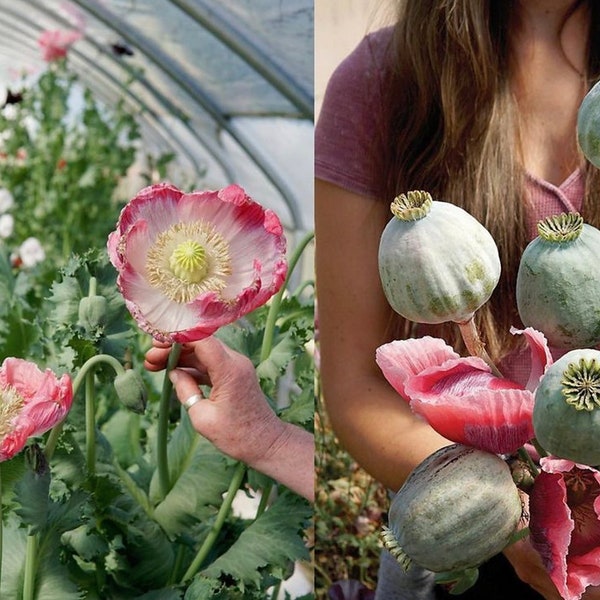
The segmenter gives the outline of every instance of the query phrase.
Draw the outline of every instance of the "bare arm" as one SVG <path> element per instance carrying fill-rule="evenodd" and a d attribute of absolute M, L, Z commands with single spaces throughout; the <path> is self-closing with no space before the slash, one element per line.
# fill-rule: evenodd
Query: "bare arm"
<path fill-rule="evenodd" d="M 188 413 L 193 427 L 228 456 L 241 461 L 272 478 L 310 500 L 314 499 L 314 440 L 312 434 L 293 424 L 282 421 L 271 409 L 261 389 L 253 366 L 248 358 L 232 350 L 214 336 L 185 345 L 177 369 L 171 370 L 170 375 L 179 399 L 182 404 L 193 395 L 202 395 L 197 383 L 208 384 L 212 386 L 209 396 L 191 407 Z M 156 344 L 146 353 L 145 367 L 151 371 L 158 371 L 165 368 L 170 348 L 167 344 Z"/>
<path fill-rule="evenodd" d="M 410 472 L 420 461 L 437 449 L 450 443 L 413 415 L 408 405 L 387 383 L 375 362 L 375 348 L 389 340 L 388 326 L 393 315 L 381 288 L 377 263 L 377 253 L 381 232 L 391 216 L 387 205 L 346 191 L 332 184 L 316 180 L 316 264 L 322 384 L 325 404 L 333 427 L 342 444 L 362 467 L 390 489 L 397 490 Z"/>

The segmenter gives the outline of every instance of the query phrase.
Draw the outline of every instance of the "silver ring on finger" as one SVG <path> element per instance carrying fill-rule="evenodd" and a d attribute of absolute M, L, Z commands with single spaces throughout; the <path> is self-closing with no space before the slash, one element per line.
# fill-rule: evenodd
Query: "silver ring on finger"
<path fill-rule="evenodd" d="M 183 402 L 183 406 L 187 412 L 188 411 L 189 411 L 191 407 L 198 403 L 199 402 L 204 398 L 198 394 L 194 394 L 188 398 Z"/>

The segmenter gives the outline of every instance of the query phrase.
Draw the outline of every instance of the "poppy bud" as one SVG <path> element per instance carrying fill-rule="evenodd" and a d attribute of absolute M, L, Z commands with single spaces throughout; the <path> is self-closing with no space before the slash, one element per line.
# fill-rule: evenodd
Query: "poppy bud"
<path fill-rule="evenodd" d="M 146 403 L 146 390 L 145 385 L 141 377 L 137 371 L 130 369 L 116 376 L 114 380 L 114 386 L 118 396 L 122 403 L 129 409 L 136 413 L 140 414 L 145 411 Z"/>
<path fill-rule="evenodd" d="M 78 314 L 79 324 L 83 326 L 86 330 L 92 330 L 99 326 L 104 324 L 108 310 L 108 303 L 105 297 L 98 295 L 94 295 L 90 296 L 85 296 L 80 300 Z"/>

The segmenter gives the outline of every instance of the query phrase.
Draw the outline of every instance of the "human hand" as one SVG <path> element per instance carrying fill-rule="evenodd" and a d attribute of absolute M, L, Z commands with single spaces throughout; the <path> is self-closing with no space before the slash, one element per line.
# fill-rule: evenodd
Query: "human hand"
<path fill-rule="evenodd" d="M 208 439 L 222 452 L 271 477 L 310 500 L 314 497 L 314 438 L 308 431 L 279 419 L 268 403 L 260 387 L 253 365 L 247 357 L 232 350 L 214 336 L 183 346 L 177 367 L 169 373 L 180 403 L 184 404 L 187 399 L 197 394 L 203 396 L 198 384 L 208 385 L 212 388 L 208 397 L 192 405 L 188 411 L 191 422 L 196 431 Z M 146 354 L 144 366 L 151 371 L 160 371 L 166 367 L 170 349 L 168 344 L 154 342 L 154 346 Z"/>
<path fill-rule="evenodd" d="M 561 597 L 543 565 L 541 558 L 537 551 L 532 546 L 527 538 L 509 545 L 503 552 L 513 567 L 517 576 L 524 582 L 530 586 L 547 600 L 561 600 Z"/>
<path fill-rule="evenodd" d="M 540 594 L 547 600 L 563 600 L 544 566 L 539 554 L 530 543 L 529 538 L 525 538 L 505 548 L 503 552 L 515 570 L 516 575 Z M 580 600 L 600 600 L 600 587 L 593 586 L 588 588 Z M 524 516 L 529 514 L 529 498 L 527 494 L 520 492 L 524 510 Z M 520 526 L 526 526 L 529 518 L 524 518 Z"/>
<path fill-rule="evenodd" d="M 205 384 L 212 387 L 210 395 L 190 408 L 188 412 L 193 427 L 224 453 L 233 458 L 251 465 L 261 459 L 282 434 L 285 427 L 270 407 L 259 385 L 253 365 L 248 358 L 232 350 L 215 337 L 211 337 L 184 346 L 176 369 L 169 373 L 180 403 L 197 394 L 203 396 L 197 384 Z M 170 350 L 170 345 L 155 342 L 154 347 L 147 352 L 144 366 L 151 371 L 157 371 L 165 368 Z"/>

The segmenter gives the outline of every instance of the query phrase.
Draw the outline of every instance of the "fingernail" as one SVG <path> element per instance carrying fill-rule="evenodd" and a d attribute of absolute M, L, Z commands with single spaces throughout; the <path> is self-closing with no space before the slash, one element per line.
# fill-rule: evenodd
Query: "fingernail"
<path fill-rule="evenodd" d="M 168 374 L 169 378 L 173 385 L 175 385 L 176 384 L 179 377 L 179 374 L 177 370 L 175 369 L 172 370 L 168 372 L 170 373 Z"/>

